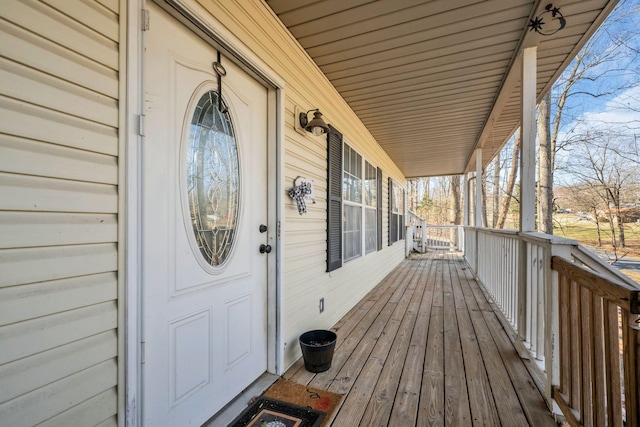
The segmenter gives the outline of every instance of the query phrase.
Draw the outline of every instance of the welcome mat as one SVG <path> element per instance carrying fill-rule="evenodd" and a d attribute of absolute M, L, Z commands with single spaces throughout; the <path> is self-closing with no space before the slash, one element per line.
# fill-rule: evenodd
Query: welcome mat
<path fill-rule="evenodd" d="M 323 426 L 327 425 L 330 420 L 333 413 L 342 400 L 343 395 L 337 394 L 300 384 L 280 378 L 267 390 L 263 394 L 263 396 L 291 403 L 298 406 L 310 408 L 319 411 L 324 412 L 326 416 L 320 425 Z"/>
<path fill-rule="evenodd" d="M 325 418 L 325 413 L 309 408 L 303 407 L 262 396 L 260 396 L 253 401 L 230 425 L 230 427 L 319 427 L 321 422 Z"/>

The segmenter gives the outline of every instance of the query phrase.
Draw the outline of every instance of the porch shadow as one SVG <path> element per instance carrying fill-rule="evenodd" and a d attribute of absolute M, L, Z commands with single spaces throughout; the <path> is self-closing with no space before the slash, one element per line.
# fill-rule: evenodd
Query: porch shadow
<path fill-rule="evenodd" d="M 336 426 L 426 426 L 430 425 L 545 426 L 556 425 L 523 360 L 518 355 L 496 314 L 460 254 L 433 251 L 406 259 L 342 319 L 332 328 L 339 336 L 331 370 L 316 374 L 308 373 L 299 359 L 283 377 L 299 383 L 345 395 L 330 425 Z"/>

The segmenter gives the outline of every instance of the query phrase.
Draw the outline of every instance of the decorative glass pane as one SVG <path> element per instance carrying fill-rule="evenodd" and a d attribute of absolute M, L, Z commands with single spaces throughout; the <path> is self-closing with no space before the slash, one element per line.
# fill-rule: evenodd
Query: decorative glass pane
<path fill-rule="evenodd" d="M 186 164 L 187 176 L 187 184 L 190 218 L 197 244 L 203 257 L 209 265 L 220 266 L 229 258 L 237 227 L 239 195 L 239 162 L 236 141 L 229 112 L 221 113 L 218 109 L 218 93 L 210 90 L 200 98 L 193 114 L 190 127 Z"/>

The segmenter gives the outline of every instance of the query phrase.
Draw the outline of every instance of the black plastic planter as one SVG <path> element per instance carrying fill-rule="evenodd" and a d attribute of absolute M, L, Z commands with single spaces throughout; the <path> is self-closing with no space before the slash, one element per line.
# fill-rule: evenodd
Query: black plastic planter
<path fill-rule="evenodd" d="M 331 366 L 334 350 L 336 344 L 337 336 L 334 332 L 327 330 L 314 330 L 303 333 L 299 338 L 306 370 L 315 373 L 323 372 L 329 369 Z"/>

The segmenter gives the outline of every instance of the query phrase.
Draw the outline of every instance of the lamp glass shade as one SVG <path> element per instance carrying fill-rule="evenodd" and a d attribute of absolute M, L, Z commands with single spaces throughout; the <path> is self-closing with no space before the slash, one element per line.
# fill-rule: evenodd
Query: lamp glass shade
<path fill-rule="evenodd" d="M 324 133 L 328 132 L 329 128 L 322 118 L 322 114 L 318 109 L 314 113 L 314 118 L 306 125 L 305 129 L 310 132 L 311 132 L 316 136 L 322 135 Z"/>

